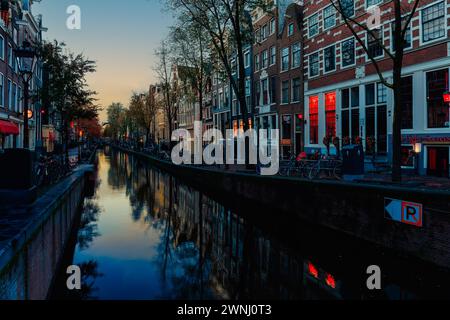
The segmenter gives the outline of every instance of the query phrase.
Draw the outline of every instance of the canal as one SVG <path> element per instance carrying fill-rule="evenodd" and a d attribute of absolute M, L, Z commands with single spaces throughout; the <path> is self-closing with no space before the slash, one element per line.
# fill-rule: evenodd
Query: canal
<path fill-rule="evenodd" d="M 189 182 L 182 181 L 148 165 L 145 161 L 107 147 L 98 153 L 97 180 L 93 197 L 86 198 L 72 242 L 68 249 L 51 297 L 55 299 L 98 299 L 103 300 L 128 299 L 284 299 L 409 299 L 450 298 L 450 272 L 420 261 L 402 256 L 365 242 L 299 221 L 281 221 L 274 210 L 263 208 L 253 203 L 240 203 L 223 195 L 210 194 L 207 190 L 197 190 L 189 186 Z M 79 265 L 82 271 L 82 291 L 69 291 L 66 287 L 66 268 L 71 265 Z M 380 267 L 382 290 L 367 289 L 367 268 L 374 265 Z"/>

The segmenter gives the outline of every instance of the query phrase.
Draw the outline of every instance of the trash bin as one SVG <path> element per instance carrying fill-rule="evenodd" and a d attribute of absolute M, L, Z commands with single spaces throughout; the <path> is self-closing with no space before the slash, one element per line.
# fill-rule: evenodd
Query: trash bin
<path fill-rule="evenodd" d="M 365 160 L 364 151 L 362 145 L 350 145 L 343 147 L 342 152 L 343 161 L 343 165 L 342 172 L 345 180 L 352 180 L 364 177 L 365 165 Z"/>

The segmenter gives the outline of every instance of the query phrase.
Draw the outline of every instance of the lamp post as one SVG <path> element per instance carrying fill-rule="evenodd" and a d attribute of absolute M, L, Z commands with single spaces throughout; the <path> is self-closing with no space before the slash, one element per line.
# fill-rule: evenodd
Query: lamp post
<path fill-rule="evenodd" d="M 29 146 L 29 128 L 28 124 L 29 116 L 29 108 L 28 104 L 29 96 L 29 85 L 33 75 L 37 61 L 37 56 L 36 52 L 29 42 L 24 41 L 21 47 L 15 50 L 16 60 L 17 58 L 17 64 L 19 71 L 24 83 L 24 112 L 23 110 L 24 124 L 23 148 L 28 150 Z"/>

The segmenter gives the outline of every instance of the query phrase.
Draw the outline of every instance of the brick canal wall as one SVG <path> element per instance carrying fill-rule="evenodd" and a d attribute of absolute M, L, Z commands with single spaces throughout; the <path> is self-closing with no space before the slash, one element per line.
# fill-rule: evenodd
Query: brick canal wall
<path fill-rule="evenodd" d="M 273 209 L 274 220 L 298 218 L 354 236 L 371 242 L 394 250 L 403 255 L 416 257 L 446 268 L 450 268 L 450 193 L 445 191 L 396 186 L 387 184 L 381 185 L 362 183 L 351 183 L 335 181 L 312 181 L 293 178 L 260 176 L 241 173 L 234 173 L 182 166 L 176 166 L 168 162 L 163 162 L 142 154 L 134 153 L 144 158 L 154 165 L 182 179 L 193 186 L 233 199 L 239 199 L 243 201 L 253 201 Z M 423 227 L 420 228 L 386 219 L 385 210 L 385 198 L 389 198 L 423 204 Z"/>
<path fill-rule="evenodd" d="M 30 219 L 27 224 L 16 237 L 3 248 L 0 248 L 0 300 L 41 300 L 47 297 L 62 257 L 76 217 L 79 212 L 81 202 L 83 198 L 87 172 L 92 171 L 92 167 L 86 166 L 53 188 L 37 200 L 35 204 L 30 208 Z"/>

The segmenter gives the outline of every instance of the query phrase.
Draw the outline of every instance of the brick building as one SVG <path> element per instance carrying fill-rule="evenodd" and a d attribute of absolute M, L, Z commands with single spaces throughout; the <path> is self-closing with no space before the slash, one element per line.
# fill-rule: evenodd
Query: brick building
<path fill-rule="evenodd" d="M 253 48 L 254 60 L 253 68 L 254 72 L 254 100 L 256 111 L 256 123 L 259 128 L 266 129 L 280 129 L 280 153 L 283 158 L 289 159 L 291 155 L 301 152 L 303 145 L 303 78 L 302 43 L 303 39 L 302 26 L 302 7 L 290 1 L 282 1 L 275 3 L 271 14 L 258 9 L 252 13 L 255 36 L 255 44 Z"/>
<path fill-rule="evenodd" d="M 22 45 L 23 41 L 28 41 L 29 43 L 38 44 L 42 41 L 42 33 L 45 29 L 42 26 L 42 17 L 32 15 L 32 0 L 23 0 L 21 1 L 2 1 L 0 10 L 1 14 L 0 21 L 0 149 L 9 148 L 21 148 L 23 145 L 23 111 L 24 103 L 23 99 L 24 85 L 19 72 L 15 54 L 15 50 Z M 41 104 L 35 99 L 29 102 L 29 108 L 31 115 L 29 122 L 30 149 L 33 149 L 42 141 L 41 130 L 42 121 L 40 109 Z M 36 93 L 38 89 L 42 86 L 42 66 L 40 61 L 38 60 L 33 78 L 30 82 L 30 94 Z"/>
<path fill-rule="evenodd" d="M 367 153 L 375 153 L 379 161 L 391 162 L 392 148 L 393 92 L 381 84 L 375 69 L 365 52 L 329 1 L 312 1 L 305 2 L 304 15 L 305 45 L 304 59 L 305 67 L 305 118 L 306 122 L 305 145 L 309 152 L 325 149 L 323 138 L 337 136 L 344 142 L 350 143 L 360 139 Z M 449 42 L 449 16 L 450 0 L 422 0 L 406 35 L 403 75 L 403 99 L 402 124 L 404 168 L 435 176 L 449 176 L 450 136 L 449 105 L 444 103 L 443 95 L 449 88 L 450 47 Z M 381 13 L 381 26 L 373 30 L 383 39 L 382 44 L 391 51 L 395 50 L 391 37 L 393 26 L 392 11 L 393 1 L 373 0 L 342 1 L 348 15 L 361 22 L 368 18 L 367 8 L 372 5 L 378 5 Z M 377 42 L 363 31 L 359 31 L 358 36 L 365 41 L 368 49 L 379 62 L 382 73 L 388 80 L 392 82 L 392 68 L 386 53 Z M 409 156 L 413 150 L 420 153 L 416 159 Z"/>

